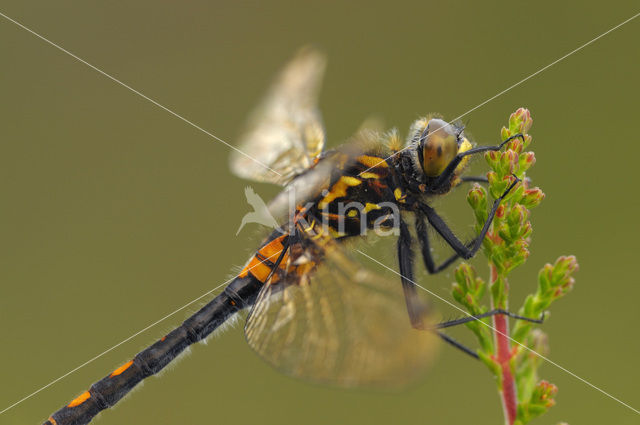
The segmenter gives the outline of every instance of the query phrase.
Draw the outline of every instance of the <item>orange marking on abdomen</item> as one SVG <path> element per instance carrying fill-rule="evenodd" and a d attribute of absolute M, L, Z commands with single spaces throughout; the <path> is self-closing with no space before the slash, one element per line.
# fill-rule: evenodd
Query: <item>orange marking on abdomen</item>
<path fill-rule="evenodd" d="M 133 360 L 131 360 L 116 369 L 109 375 L 109 377 L 113 377 L 119 375 L 129 368 L 133 363 Z"/>
<path fill-rule="evenodd" d="M 49 423 L 50 421 L 52 425 L 57 425 L 57 421 L 52 417 L 49 417 L 48 419 Z"/>
<path fill-rule="evenodd" d="M 251 273 L 255 278 L 264 283 L 271 272 L 271 267 L 261 260 L 255 256 L 251 260 L 246 268 L 247 272 Z"/>
<path fill-rule="evenodd" d="M 257 254 L 252 258 L 238 276 L 243 277 L 250 273 L 261 282 L 265 282 L 272 270 L 271 266 L 266 263 L 275 263 L 278 259 L 284 248 L 282 241 L 286 235 L 282 235 L 263 246 L 259 249 Z M 288 254 L 285 254 L 278 268 L 286 269 Z M 278 279 L 277 275 L 273 275 L 273 282 L 276 282 Z M 263 259 L 258 258 L 258 253 L 261 257 L 262 255 Z"/>
<path fill-rule="evenodd" d="M 260 253 L 270 261 L 275 262 L 277 258 L 284 248 L 282 242 L 284 235 L 283 235 L 271 241 L 262 247 L 258 252 Z"/>
<path fill-rule="evenodd" d="M 161 341 L 165 341 L 166 337 L 167 336 L 163 336 L 160 340 Z"/>
<path fill-rule="evenodd" d="M 83 403 L 91 397 L 90 391 L 86 391 L 77 397 L 68 404 L 67 407 L 75 407 Z"/>

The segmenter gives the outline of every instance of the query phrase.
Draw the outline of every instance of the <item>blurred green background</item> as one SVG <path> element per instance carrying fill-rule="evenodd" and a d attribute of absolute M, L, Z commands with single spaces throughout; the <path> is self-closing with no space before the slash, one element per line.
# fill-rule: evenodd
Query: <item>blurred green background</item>
<path fill-rule="evenodd" d="M 223 282 L 244 262 L 256 243 L 255 227 L 234 236 L 242 215 L 249 210 L 242 189 L 248 184 L 228 172 L 228 148 L 0 17 L 0 146 L 0 251 L 0 410 Z M 173 2 L 167 1 L 107 2 L 2 0 L 1 11 L 227 141 L 235 143 L 246 115 L 264 92 L 274 74 L 301 45 L 312 44 L 328 53 L 329 69 L 320 101 L 331 146 L 341 143 L 368 115 L 377 114 L 404 133 L 413 119 L 433 111 L 452 119 L 638 12 L 637 1 L 439 2 L 372 1 L 362 2 Z M 466 116 L 470 135 L 479 143 L 494 143 L 509 114 L 521 105 L 530 108 L 534 118 L 533 145 L 538 161 L 530 175 L 548 196 L 533 216 L 534 231 L 531 258 L 511 279 L 514 309 L 534 285 L 538 268 L 562 254 L 576 254 L 581 266 L 574 292 L 554 305 L 545 329 L 550 338 L 552 360 L 637 408 L 640 404 L 639 323 L 637 162 L 640 151 L 637 133 L 640 60 L 640 18 Z M 357 423 L 500 424 L 503 416 L 494 383 L 484 366 L 445 346 L 431 372 L 419 385 L 399 394 L 343 391 L 315 386 L 280 375 L 258 358 L 245 344 L 240 325 L 191 353 L 95 422 L 101 424 L 237 423 L 292 424 Z M 0 416 L 1 424 L 35 424 L 183 320 L 188 312 L 182 311 Z M 535 424 L 639 423 L 637 414 L 548 363 L 541 375 L 559 386 L 558 405 Z M 446 218 L 462 233 L 471 236 L 473 217 L 461 190 L 439 204 Z M 449 294 L 451 272 L 429 278 L 421 271 L 421 282 L 440 294 Z M 444 317 L 460 315 L 440 302 L 434 301 Z M 390 265 L 394 254 L 371 250 Z M 263 194 L 274 195 L 277 188 L 254 185 Z M 454 334 L 472 345 L 473 339 L 460 329 Z M 478 174 L 487 168 L 481 159 L 473 165 Z M 480 255 L 473 262 L 484 269 Z"/>

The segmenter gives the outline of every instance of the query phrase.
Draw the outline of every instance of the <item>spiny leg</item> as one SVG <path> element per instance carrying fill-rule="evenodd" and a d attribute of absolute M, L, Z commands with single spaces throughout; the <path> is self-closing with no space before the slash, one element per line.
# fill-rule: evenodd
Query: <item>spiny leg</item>
<path fill-rule="evenodd" d="M 544 319 L 544 314 L 538 319 L 536 319 L 520 316 L 502 309 L 497 309 L 478 315 L 465 317 L 463 318 L 440 323 L 435 325 L 432 329 L 435 332 L 446 342 L 455 348 L 476 359 L 479 359 L 478 354 L 472 349 L 462 344 L 439 330 L 440 329 L 451 327 L 459 325 L 483 318 L 492 316 L 498 314 L 503 314 L 514 319 L 523 320 L 534 323 L 543 323 Z"/>
<path fill-rule="evenodd" d="M 450 265 L 458 258 L 461 257 L 456 253 L 451 256 L 438 266 L 436 267 L 430 250 L 430 246 L 426 229 L 426 223 L 424 223 L 424 217 L 416 215 L 416 229 L 421 246 L 421 250 L 425 266 L 430 274 L 435 274 L 445 269 Z M 464 176 L 459 178 L 462 183 L 488 183 L 488 178 L 485 176 Z M 469 247 L 473 244 L 473 240 L 469 245 Z"/>
<path fill-rule="evenodd" d="M 457 237 L 440 216 L 436 213 L 434 209 L 425 204 L 420 204 L 420 208 L 427 218 L 429 222 L 460 257 L 467 259 L 473 257 L 480 247 L 498 208 L 501 202 L 520 180 L 516 179 L 505 191 L 499 198 L 495 200 L 481 231 L 473 241 L 466 245 L 462 242 Z"/>
<path fill-rule="evenodd" d="M 471 155 L 489 151 L 498 151 L 508 142 L 516 138 L 520 138 L 524 143 L 524 135 L 519 133 L 510 137 L 498 145 L 492 146 L 482 146 L 476 147 L 464 152 L 458 153 L 445 169 L 431 185 L 429 189 L 434 192 L 437 192 L 441 187 L 449 182 L 455 172 L 456 168 L 465 157 Z"/>
<path fill-rule="evenodd" d="M 413 281 L 412 256 L 407 258 L 406 249 L 401 247 L 405 246 L 411 247 L 411 239 L 405 224 L 402 221 L 401 228 L 400 238 L 398 242 L 398 251 L 400 262 L 401 277 L 405 298 L 410 319 L 412 325 L 415 329 L 435 332 L 447 343 L 476 359 L 479 357 L 473 349 L 467 347 L 439 330 L 459 325 L 475 320 L 499 314 L 503 314 L 516 319 L 523 320 L 535 323 L 542 323 L 544 319 L 544 315 L 539 319 L 528 318 L 500 309 L 496 309 L 479 315 L 466 317 L 437 324 L 431 327 L 425 327 L 422 317 L 427 307 L 417 294 L 416 287 Z M 403 223 L 407 234 L 403 234 L 402 225 Z M 407 277 L 407 273 L 412 274 Z"/>
<path fill-rule="evenodd" d="M 422 320 L 422 315 L 425 311 L 427 307 L 423 301 L 418 297 L 416 287 L 413 281 L 413 271 L 414 253 L 412 247 L 412 238 L 408 228 L 404 220 L 400 220 L 400 235 L 398 241 L 398 256 L 402 283 L 409 316 L 413 327 L 417 329 L 424 329 L 424 324 Z M 415 216 L 415 224 L 417 236 L 421 247 L 421 252 L 425 266 L 429 274 L 435 274 L 440 272 L 453 263 L 461 254 L 456 253 L 437 266 L 431 253 L 426 221 L 422 212 L 418 211 Z M 474 240 L 468 244 L 465 248 L 470 249 L 476 241 Z"/>
<path fill-rule="evenodd" d="M 463 176 L 459 178 L 462 183 L 480 183 L 487 184 L 489 179 L 485 176 Z M 529 177 L 525 177 L 524 180 L 528 185 L 531 183 L 531 179 Z"/>
<path fill-rule="evenodd" d="M 415 285 L 412 280 L 408 280 L 404 272 L 401 271 L 401 277 L 409 315 L 413 328 L 423 331 L 434 332 L 443 340 L 449 344 L 474 358 L 478 359 L 479 357 L 477 353 L 472 349 L 467 347 L 439 330 L 438 325 L 429 327 L 426 327 L 422 319 L 422 314 L 425 310 L 426 306 L 418 296 Z M 400 261 L 402 271 L 402 260 L 401 263 Z M 419 311 L 415 309 L 419 307 Z"/>
<path fill-rule="evenodd" d="M 424 215 L 420 212 L 416 212 L 415 219 L 415 224 L 417 236 L 419 241 L 424 264 L 429 274 L 435 274 L 445 269 L 457 259 L 459 258 L 459 253 L 454 254 L 439 265 L 436 265 L 431 252 L 427 228 Z"/>
<path fill-rule="evenodd" d="M 516 179 L 494 203 L 481 232 L 476 238 L 466 245 L 461 242 L 433 209 L 425 205 L 422 206 L 423 211 L 416 214 L 416 230 L 421 247 L 421 251 L 426 268 L 430 274 L 437 273 L 444 269 L 459 257 L 469 258 L 477 252 L 499 205 L 502 200 L 518 182 Z M 473 350 L 460 343 L 451 337 L 438 330 L 454 326 L 498 314 L 504 314 L 510 317 L 537 323 L 542 323 L 543 317 L 539 319 L 532 319 L 517 315 L 501 309 L 497 309 L 483 314 L 445 322 L 436 325 L 431 330 L 435 332 L 447 343 L 476 359 L 480 358 L 478 354 Z M 436 266 L 431 254 L 426 225 L 422 213 L 424 213 L 429 221 L 456 252 L 453 256 Z M 405 297 L 407 297 L 407 305 L 415 304 L 420 301 L 410 301 L 408 297 L 418 298 L 413 285 L 413 293 L 408 293 L 405 289 Z M 401 238 L 403 233 L 401 222 Z M 425 329 L 421 327 L 417 329 Z"/>
<path fill-rule="evenodd" d="M 404 273 L 401 274 L 404 292 L 411 323 L 414 328 L 423 331 L 434 332 L 443 340 L 449 344 L 474 358 L 478 359 L 479 357 L 477 353 L 472 349 L 467 347 L 439 330 L 438 329 L 438 325 L 430 327 L 425 326 L 422 320 L 422 313 L 425 309 L 425 305 L 418 296 L 415 284 L 411 281 L 406 282 L 406 278 Z M 420 308 L 419 313 L 416 314 L 414 308 L 416 307 Z"/>
<path fill-rule="evenodd" d="M 460 177 L 460 181 L 465 183 L 469 182 L 474 183 L 472 182 L 479 183 L 488 183 L 488 178 L 485 176 L 462 176 L 464 177 Z"/>
<path fill-rule="evenodd" d="M 473 316 L 469 316 L 462 318 L 444 322 L 435 325 L 432 329 L 447 343 L 476 359 L 479 358 L 478 354 L 473 350 L 440 331 L 438 330 L 441 329 L 459 325 L 483 318 L 492 316 L 498 314 L 502 314 L 515 319 L 540 324 L 544 322 L 544 314 L 538 319 L 530 318 L 521 316 L 502 309 L 495 309 L 485 313 Z"/>
<path fill-rule="evenodd" d="M 422 318 L 427 307 L 418 296 L 416 287 L 414 281 L 413 270 L 414 254 L 412 246 L 413 241 L 407 225 L 401 217 L 399 224 L 400 233 L 397 244 L 398 258 L 400 269 L 401 280 L 408 312 L 409 318 L 413 327 L 417 329 L 424 329 L 425 327 Z"/>
<path fill-rule="evenodd" d="M 438 266 L 436 266 L 431 253 L 426 224 L 424 221 L 424 216 L 416 214 L 416 229 L 421 247 L 421 251 L 425 266 L 430 274 L 435 274 L 445 269 L 460 257 L 457 253 L 452 255 Z M 459 178 L 462 183 L 488 183 L 488 178 L 485 176 L 464 176 Z M 472 241 L 467 246 L 471 247 L 474 241 Z"/>
<path fill-rule="evenodd" d="M 538 324 L 542 324 L 544 321 L 544 314 L 542 314 L 540 318 L 531 318 L 522 316 L 515 314 L 503 309 L 496 309 L 477 315 L 464 317 L 462 318 L 448 321 L 437 324 L 434 328 L 437 329 L 441 329 L 455 326 L 459 325 L 484 318 L 493 316 L 498 314 L 505 315 L 511 318 L 525 321 Z"/>
<path fill-rule="evenodd" d="M 462 344 L 444 333 L 439 331 L 435 331 L 441 338 L 443 340 L 454 347 L 460 350 L 464 353 L 471 356 L 475 359 L 479 359 L 479 355 L 472 349 Z"/>

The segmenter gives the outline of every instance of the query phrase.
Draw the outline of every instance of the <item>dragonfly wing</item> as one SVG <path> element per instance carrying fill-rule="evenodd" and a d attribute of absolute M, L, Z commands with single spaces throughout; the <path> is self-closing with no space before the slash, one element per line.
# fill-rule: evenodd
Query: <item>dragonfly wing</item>
<path fill-rule="evenodd" d="M 438 342 L 433 332 L 415 330 L 411 327 L 399 279 L 384 279 L 380 273 L 364 268 L 348 256 L 336 241 L 327 237 L 323 240 L 322 265 L 307 273 L 294 272 L 278 282 L 265 284 L 246 322 L 245 334 L 249 344 L 260 356 L 283 373 L 313 381 L 345 387 L 400 387 L 415 379 L 429 365 Z"/>
<path fill-rule="evenodd" d="M 249 120 L 248 130 L 241 138 L 238 149 L 250 156 L 259 159 L 264 165 L 260 164 L 246 156 L 234 151 L 231 155 L 231 169 L 237 175 L 244 178 L 258 181 L 285 184 L 313 164 L 314 160 L 322 151 L 325 141 L 325 134 L 320 112 L 317 106 L 317 100 L 326 62 L 324 56 L 312 49 L 306 48 L 300 51 L 288 64 L 279 75 L 263 102 L 254 112 Z"/>

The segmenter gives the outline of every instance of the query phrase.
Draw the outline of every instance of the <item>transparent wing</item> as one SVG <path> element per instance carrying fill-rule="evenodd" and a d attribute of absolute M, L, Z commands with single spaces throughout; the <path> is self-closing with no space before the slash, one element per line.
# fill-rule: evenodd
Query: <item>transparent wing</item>
<path fill-rule="evenodd" d="M 320 112 L 317 107 L 317 99 L 326 63 L 324 56 L 312 49 L 306 48 L 300 51 L 286 66 L 278 77 L 264 100 L 250 118 L 247 131 L 241 138 L 238 149 L 259 160 L 282 175 L 277 175 L 262 165 L 237 152 L 231 154 L 231 169 L 238 176 L 252 180 L 275 183 L 284 185 L 295 176 L 311 166 L 314 160 L 322 151 L 325 141 L 325 136 Z"/>
<path fill-rule="evenodd" d="M 293 273 L 280 282 L 265 285 L 258 297 L 245 325 L 245 334 L 249 344 L 260 356 L 283 373 L 313 381 L 347 387 L 400 387 L 415 379 L 430 363 L 438 341 L 432 332 L 414 330 L 410 325 L 399 279 L 384 279 L 381 274 L 364 268 L 347 256 L 335 240 L 325 241 L 322 265 L 309 273 Z"/>

